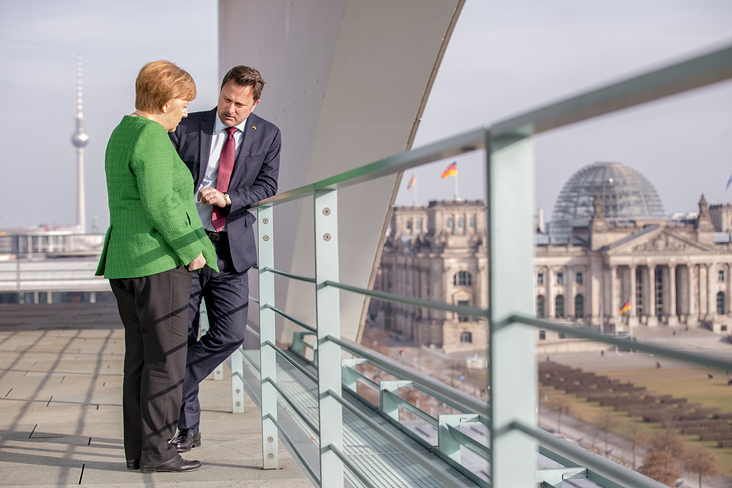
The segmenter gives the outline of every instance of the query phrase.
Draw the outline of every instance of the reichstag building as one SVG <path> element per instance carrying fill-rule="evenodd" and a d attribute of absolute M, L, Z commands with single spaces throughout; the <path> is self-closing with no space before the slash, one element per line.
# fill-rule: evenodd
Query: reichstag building
<path fill-rule="evenodd" d="M 622 164 L 599 162 L 580 169 L 564 185 L 555 204 L 551 222 L 546 230 L 537 225 L 535 269 L 536 313 L 538 317 L 599 327 L 606 331 L 629 331 L 631 327 L 706 327 L 718 333 L 729 333 L 732 290 L 730 228 L 732 224 L 732 204 L 709 205 L 701 194 L 697 213 L 668 216 L 653 185 L 640 173 Z M 394 209 L 375 287 L 397 294 L 444 301 L 455 304 L 488 307 L 488 272 L 485 209 L 483 201 L 458 201 L 454 202 L 432 202 L 426 207 L 398 207 Z M 407 339 L 448 352 L 484 348 L 487 341 L 486 322 L 449 313 L 372 301 L 370 316 L 374 324 Z"/>

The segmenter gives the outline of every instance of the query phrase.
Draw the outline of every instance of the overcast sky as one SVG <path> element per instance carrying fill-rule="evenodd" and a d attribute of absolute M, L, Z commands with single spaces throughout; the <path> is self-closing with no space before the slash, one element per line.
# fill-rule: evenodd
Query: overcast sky
<path fill-rule="evenodd" d="M 76 215 L 76 153 L 69 139 L 75 130 L 76 98 L 76 55 L 81 51 L 84 61 L 84 117 L 90 141 L 86 149 L 87 228 L 97 216 L 101 233 L 108 224 L 103 158 L 107 138 L 122 116 L 134 110 L 134 79 L 144 62 L 165 58 L 188 70 L 197 82 L 198 97 L 191 105 L 191 111 L 213 108 L 218 93 L 217 46 L 217 1 L 205 0 L 103 2 L 75 0 L 0 0 L 0 95 L 6 115 L 0 122 L 4 191 L 0 193 L 0 229 L 41 224 L 75 224 Z M 415 146 L 447 137 L 653 68 L 732 44 L 732 2 L 725 0 L 468 0 L 446 53 L 426 109 Z M 547 221 L 563 184 L 580 168 L 597 161 L 618 161 L 639 171 L 655 185 L 667 213 L 694 211 L 702 191 L 710 203 L 730 203 L 732 194 L 724 189 L 732 171 L 732 82 L 727 82 L 572 126 L 536 138 L 537 178 L 537 205 L 544 209 Z M 453 197 L 453 180 L 438 178 L 449 162 L 440 162 L 416 170 L 418 204 Z M 485 178 L 479 155 L 459 159 L 460 197 L 483 198 Z M 396 204 L 412 205 L 412 193 L 405 190 L 410 174 L 406 175 Z"/>

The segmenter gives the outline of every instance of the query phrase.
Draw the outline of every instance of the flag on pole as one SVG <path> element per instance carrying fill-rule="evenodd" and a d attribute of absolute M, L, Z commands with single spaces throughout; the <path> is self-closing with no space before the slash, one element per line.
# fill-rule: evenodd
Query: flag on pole
<path fill-rule="evenodd" d="M 407 189 L 408 190 L 410 190 L 416 183 L 415 174 L 413 174 L 408 184 Z"/>
<path fill-rule="evenodd" d="M 631 309 L 631 304 L 629 300 L 628 302 L 617 312 L 621 314 L 627 311 L 630 311 Z"/>
<path fill-rule="evenodd" d="M 449 165 L 443 173 L 442 172 L 441 178 L 446 178 L 452 176 L 456 176 L 457 174 L 457 164 L 458 163 L 454 162 L 453 163 Z"/>
<path fill-rule="evenodd" d="M 730 176 L 730 178 L 727 183 L 725 190 L 726 191 L 727 191 L 730 185 L 731 183 L 732 185 L 732 176 Z"/>

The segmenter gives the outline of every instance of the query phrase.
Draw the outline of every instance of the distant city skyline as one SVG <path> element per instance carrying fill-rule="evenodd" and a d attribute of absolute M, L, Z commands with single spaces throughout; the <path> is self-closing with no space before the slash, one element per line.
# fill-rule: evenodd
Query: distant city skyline
<path fill-rule="evenodd" d="M 0 120 L 0 132 L 5 149 L 4 178 L 11 188 L 0 195 L 0 229 L 37 225 L 74 225 L 76 201 L 76 150 L 69 139 L 75 128 L 76 82 L 76 54 L 84 56 L 84 123 L 91 142 L 85 147 L 87 224 L 97 219 L 100 233 L 108 226 L 103 154 L 109 134 L 123 116 L 134 111 L 134 79 L 143 63 L 166 58 L 192 73 L 199 91 L 190 111 L 213 109 L 218 93 L 217 1 L 213 0 L 143 2 L 133 0 L 122 5 L 80 0 L 32 0 L 25 2 L 0 0 L 0 43 L 0 86 L 5 110 L 13 116 Z M 731 44 L 732 3 L 715 0 L 595 0 L 529 0 L 466 1 L 428 101 L 415 142 L 416 147 L 612 82 Z M 710 203 L 732 202 L 725 185 L 732 174 L 732 83 L 726 82 L 535 137 L 537 203 L 549 222 L 555 199 L 570 176 L 582 167 L 600 161 L 618 161 L 640 172 L 654 185 L 668 214 L 694 212 L 702 192 Z M 416 169 L 417 204 L 453 199 L 453 180 L 438 177 L 453 160 L 448 160 Z M 458 158 L 461 198 L 483 199 L 485 176 L 480 154 Z M 412 171 L 404 176 L 396 205 L 412 205 L 412 195 L 406 190 Z M 267 88 L 256 111 L 267 117 Z M 175 30 L 170 25 L 171 14 L 175 19 Z"/>

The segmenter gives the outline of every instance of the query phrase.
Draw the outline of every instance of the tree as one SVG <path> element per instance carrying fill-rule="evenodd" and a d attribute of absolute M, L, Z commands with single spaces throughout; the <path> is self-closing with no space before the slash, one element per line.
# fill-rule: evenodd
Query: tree
<path fill-rule="evenodd" d="M 604 455 L 607 456 L 608 448 L 608 436 L 609 432 L 614 430 L 617 424 L 617 420 L 613 414 L 608 410 L 604 410 L 600 416 L 597 423 L 598 427 L 603 430 L 604 442 Z"/>
<path fill-rule="evenodd" d="M 561 434 L 561 418 L 562 414 L 569 414 L 571 410 L 569 402 L 562 396 L 552 396 L 546 403 L 548 408 L 552 411 L 557 413 L 557 434 Z"/>
<path fill-rule="evenodd" d="M 671 430 L 663 429 L 650 441 L 651 449 L 655 451 L 669 451 L 675 459 L 680 460 L 684 458 L 685 450 L 683 441 Z"/>
<path fill-rule="evenodd" d="M 720 473 L 718 466 L 718 458 L 714 453 L 701 446 L 697 446 L 692 448 L 688 449 L 683 460 L 684 467 L 689 471 L 699 474 L 699 488 L 702 488 L 702 480 L 703 476 L 717 477 Z"/>
<path fill-rule="evenodd" d="M 633 430 L 628 437 L 631 442 L 632 462 L 632 469 L 637 470 L 636 459 L 637 448 L 649 441 L 643 432 L 637 430 Z"/>
<path fill-rule="evenodd" d="M 666 450 L 650 450 L 646 454 L 642 471 L 644 475 L 668 486 L 673 486 L 681 474 L 677 466 L 678 464 L 676 459 L 670 451 Z"/>

